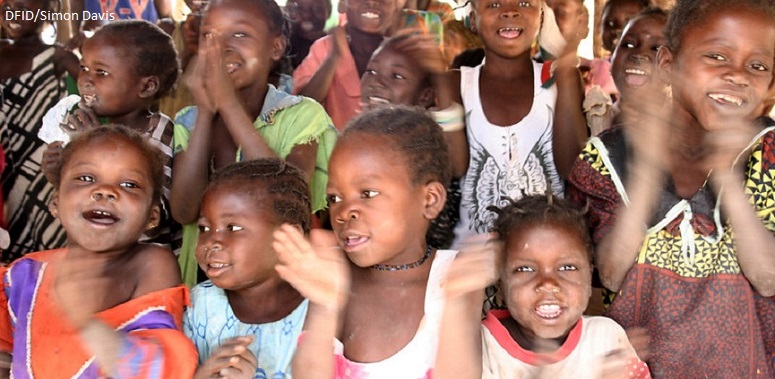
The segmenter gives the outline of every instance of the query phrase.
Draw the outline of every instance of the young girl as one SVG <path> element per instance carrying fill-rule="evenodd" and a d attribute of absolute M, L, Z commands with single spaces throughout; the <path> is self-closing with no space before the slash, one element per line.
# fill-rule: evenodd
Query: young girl
<path fill-rule="evenodd" d="M 309 98 L 288 95 L 268 83 L 270 73 L 274 65 L 285 53 L 287 30 L 282 11 L 273 0 L 217 0 L 209 3 L 201 28 L 202 38 L 199 45 L 199 53 L 189 87 L 197 105 L 181 110 L 175 121 L 175 170 L 177 174 L 172 183 L 171 203 L 175 219 L 184 224 L 184 246 L 181 252 L 184 280 L 192 286 L 197 267 L 193 257 L 197 231 L 193 222 L 199 217 L 200 201 L 211 173 L 237 161 L 271 157 L 279 157 L 301 169 L 310 185 L 312 197 L 311 213 L 325 208 L 325 188 L 328 175 L 328 161 L 337 134 L 322 106 Z"/>
<path fill-rule="evenodd" d="M 593 115 L 587 112 L 587 120 L 593 135 L 597 135 L 604 130 L 613 126 L 620 126 L 630 122 L 638 122 L 632 117 L 637 117 L 638 112 L 626 112 L 641 107 L 640 103 L 645 99 L 655 99 L 647 91 L 660 91 L 665 94 L 666 89 L 664 85 L 658 78 L 655 62 L 658 48 L 665 44 L 664 30 L 667 20 L 667 13 L 659 8 L 649 8 L 631 18 L 622 34 L 621 40 L 617 46 L 612 57 L 611 74 L 620 94 L 616 104 L 603 114 L 599 113 Z M 585 107 L 588 106 L 588 97 L 585 101 Z M 600 120 L 594 117 L 601 116 Z M 609 99 L 603 99 L 610 103 Z M 626 120 L 625 116 L 631 119 Z"/>
<path fill-rule="evenodd" d="M 64 245 L 64 236 L 54 218 L 49 215 L 46 205 L 54 191 L 41 171 L 45 144 L 37 138 L 43 116 L 64 94 L 65 88 L 63 77 L 67 71 L 75 78 L 78 71 L 78 60 L 74 55 L 60 47 L 45 44 L 40 37 L 45 21 L 6 17 L 1 17 L 3 39 L 0 43 L 0 86 L 0 146 L 5 152 L 8 167 L 1 173 L 2 191 L 6 198 L 8 228 L 11 234 L 12 245 L 3 251 L 1 261 L 6 263 L 26 253 Z M 56 2 L 52 0 L 3 0 L 2 5 L 3 15 L 12 14 L 16 11 L 43 12 L 54 12 Z"/>
<path fill-rule="evenodd" d="M 607 314 L 626 328 L 646 327 L 651 340 L 649 364 L 655 377 L 773 377 L 775 373 L 775 306 L 773 281 L 775 266 L 772 208 L 772 173 L 775 136 L 772 119 L 758 120 L 767 127 L 754 126 L 768 92 L 772 90 L 775 49 L 775 9 L 771 1 L 678 1 L 667 22 L 666 43 L 657 53 L 658 74 L 668 80 L 672 90 L 672 108 L 663 115 L 647 108 L 639 123 L 590 141 L 575 165 L 570 179 L 575 202 L 590 205 L 589 219 L 597 249 L 596 258 L 603 284 L 617 294 Z M 644 97 L 639 103 L 646 108 L 655 101 Z"/>
<path fill-rule="evenodd" d="M 50 205 L 52 214 L 60 220 L 67 234 L 68 248 L 29 254 L 0 271 L 3 276 L 3 289 L 0 293 L 0 351 L 12 356 L 11 377 L 80 378 L 115 377 L 152 378 L 183 378 L 192 376 L 196 365 L 196 354 L 190 342 L 180 330 L 184 305 L 188 304 L 188 291 L 181 283 L 176 260 L 170 250 L 153 244 L 141 244 L 137 242 L 142 233 L 157 226 L 160 221 L 159 199 L 162 191 L 165 156 L 140 134 L 120 126 L 99 126 L 77 135 L 63 150 L 59 166 L 53 170 L 56 192 Z"/>
<path fill-rule="evenodd" d="M 173 124 L 166 115 L 151 110 L 156 101 L 168 93 L 177 79 L 179 66 L 176 53 L 171 38 L 158 27 L 146 21 L 134 20 L 112 22 L 104 26 L 83 43 L 82 49 L 81 70 L 78 76 L 78 88 L 80 96 L 65 98 L 51 110 L 39 136 L 49 143 L 43 168 L 47 171 L 49 166 L 55 165 L 62 147 L 70 139 L 65 132 L 87 130 L 103 123 L 118 123 L 145 134 L 167 157 L 161 202 L 162 217 L 158 227 L 145 233 L 142 241 L 158 243 L 177 248 L 179 243 L 173 244 L 175 229 L 179 228 L 172 220 L 168 202 L 172 165 Z"/>
<path fill-rule="evenodd" d="M 497 215 L 493 229 L 504 251 L 500 258 L 496 258 L 498 249 L 493 247 L 461 254 L 451 267 L 445 287 L 447 302 L 444 315 L 437 367 L 434 371 L 434 378 L 586 378 L 590 379 L 613 378 L 651 378 L 646 364 L 639 360 L 622 327 L 606 317 L 583 317 L 591 292 L 591 262 L 592 246 L 582 214 L 564 200 L 550 196 L 529 196 L 500 208 L 490 207 Z M 490 311 L 485 319 L 480 322 L 479 306 L 485 285 L 499 276 L 508 309 Z"/>
<path fill-rule="evenodd" d="M 280 258 L 278 273 L 310 300 L 309 314 L 293 365 L 294 378 L 427 378 L 434 359 L 441 306 L 441 281 L 456 252 L 436 249 L 426 244 L 425 237 L 430 221 L 438 215 L 445 202 L 445 183 L 449 178 L 447 150 L 440 128 L 432 119 L 420 111 L 398 106 L 363 113 L 349 124 L 338 142 L 331 159 L 331 175 L 327 189 L 334 235 L 312 234 L 315 252 L 297 228 L 284 226 L 276 233 L 274 246 Z"/>
<path fill-rule="evenodd" d="M 394 23 L 397 12 L 396 0 L 378 0 L 374 1 L 356 0 L 347 0 L 346 4 L 347 24 L 333 29 L 328 36 L 318 39 L 310 48 L 309 54 L 294 72 L 294 92 L 313 98 L 323 104 L 338 130 L 342 131 L 347 122 L 357 114 L 360 109 L 360 98 L 359 79 L 363 74 L 370 57 L 383 40 L 383 37 Z"/>
<path fill-rule="evenodd" d="M 543 87 L 544 78 L 551 70 L 532 60 L 531 49 L 542 24 L 543 0 L 473 0 L 472 22 L 485 45 L 485 61 L 477 67 L 462 67 L 459 72 L 453 72 L 465 111 L 465 129 L 455 132 L 469 147 L 452 149 L 464 164 L 452 166 L 456 175 L 465 175 L 461 181 L 462 200 L 460 210 L 460 222 L 455 230 L 457 246 L 469 236 L 486 232 L 493 217 L 486 207 L 501 203 L 502 197 L 517 198 L 525 194 L 544 193 L 548 188 L 558 195 L 563 194 L 563 180 L 587 136 L 581 106 L 581 77 L 574 64 L 578 41 L 568 41 L 565 53 L 552 64 L 557 86 Z"/>
<path fill-rule="evenodd" d="M 291 361 L 307 312 L 308 302 L 289 284 L 280 278 L 273 267 L 279 262 L 271 244 L 273 231 L 285 223 L 293 226 L 306 234 L 310 226 L 310 204 L 309 187 L 300 170 L 278 158 L 266 158 L 232 164 L 218 172 L 206 190 L 202 202 L 196 258 L 200 267 L 210 279 L 197 285 L 192 291 L 192 307 L 187 309 L 184 319 L 185 332 L 194 342 L 199 352 L 200 366 L 196 377 L 210 378 L 228 367 L 234 370 L 244 371 L 245 377 L 273 378 L 290 376 Z M 224 358 L 238 356 L 236 363 Z M 236 346 L 246 347 L 240 350 L 235 354 Z"/>

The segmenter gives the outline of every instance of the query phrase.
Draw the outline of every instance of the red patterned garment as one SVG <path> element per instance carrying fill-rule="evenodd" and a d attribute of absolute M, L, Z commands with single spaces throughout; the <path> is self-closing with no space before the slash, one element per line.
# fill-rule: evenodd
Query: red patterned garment
<path fill-rule="evenodd" d="M 680 199 L 670 181 L 663 191 L 637 258 L 606 314 L 626 328 L 645 327 L 651 338 L 651 355 L 648 362 L 653 378 L 775 378 L 775 298 L 765 298 L 756 293 L 740 270 L 732 241 L 733 229 L 720 212 L 720 205 L 712 190 L 706 185 L 690 199 Z M 571 200 L 580 205 L 589 204 L 588 220 L 594 242 L 599 243 L 612 228 L 618 207 L 629 202 L 623 184 L 626 178 L 627 146 L 621 129 L 614 129 L 590 140 L 572 169 L 568 194 Z M 749 148 L 750 155 L 745 168 L 745 191 L 766 228 L 775 233 L 775 125 L 763 130 Z"/>

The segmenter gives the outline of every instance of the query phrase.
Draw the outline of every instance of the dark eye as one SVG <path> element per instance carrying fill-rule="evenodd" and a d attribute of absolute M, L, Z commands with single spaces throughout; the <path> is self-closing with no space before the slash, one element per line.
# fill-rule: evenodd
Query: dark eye
<path fill-rule="evenodd" d="M 710 53 L 705 55 L 707 58 L 718 61 L 726 61 L 726 57 L 720 54 L 714 53 Z"/>
<path fill-rule="evenodd" d="M 370 190 L 366 190 L 362 192 L 361 197 L 365 199 L 368 199 L 373 198 L 379 195 L 379 192 L 377 191 Z"/>
<path fill-rule="evenodd" d="M 532 272 L 536 271 L 531 267 L 527 266 L 518 266 L 520 267 L 516 267 L 514 271 L 517 272 Z"/>
<path fill-rule="evenodd" d="M 108 76 L 109 74 L 108 72 L 104 70 L 99 69 L 94 72 L 99 76 Z"/>
<path fill-rule="evenodd" d="M 561 266 L 560 266 L 558 270 L 561 271 L 575 271 L 579 269 L 574 265 L 570 264 L 566 264 Z"/>
<path fill-rule="evenodd" d="M 377 75 L 377 71 L 372 69 L 368 69 L 364 72 L 368 75 Z"/>
<path fill-rule="evenodd" d="M 88 72 L 89 70 L 86 66 L 82 65 L 79 65 L 80 71 L 83 72 Z"/>
<path fill-rule="evenodd" d="M 119 186 L 126 188 L 141 188 L 136 183 L 132 182 L 123 182 L 119 184 L 121 185 Z"/>
<path fill-rule="evenodd" d="M 769 67 L 766 66 L 766 65 L 759 63 L 752 63 L 750 67 L 754 70 L 756 71 L 765 72 L 769 71 Z"/>
<path fill-rule="evenodd" d="M 327 195 L 326 200 L 329 205 L 334 204 L 339 202 L 343 199 L 337 195 Z"/>
<path fill-rule="evenodd" d="M 530 2 L 524 1 L 522 1 L 518 3 L 519 8 L 520 7 L 532 7 L 532 4 Z"/>
<path fill-rule="evenodd" d="M 77 180 L 87 182 L 95 182 L 95 179 L 91 176 L 87 175 L 84 175 L 77 177 Z"/>
<path fill-rule="evenodd" d="M 243 227 L 236 225 L 231 224 L 227 226 L 227 229 L 232 232 L 240 231 L 243 230 Z"/>
<path fill-rule="evenodd" d="M 630 42 L 622 42 L 621 45 L 622 46 L 626 48 L 631 49 L 635 48 L 635 44 Z"/>
<path fill-rule="evenodd" d="M 247 37 L 247 34 L 242 32 L 238 32 L 233 34 L 233 36 L 236 38 L 242 38 Z"/>
<path fill-rule="evenodd" d="M 394 73 L 393 76 L 394 79 L 403 80 L 407 79 L 406 78 L 406 77 L 400 74 L 396 73 Z"/>
<path fill-rule="evenodd" d="M 487 3 L 487 8 L 498 8 L 500 7 L 500 3 L 497 2 Z"/>
<path fill-rule="evenodd" d="M 210 231 L 210 227 L 206 225 L 200 224 L 199 223 L 198 228 L 200 233 L 205 233 Z"/>

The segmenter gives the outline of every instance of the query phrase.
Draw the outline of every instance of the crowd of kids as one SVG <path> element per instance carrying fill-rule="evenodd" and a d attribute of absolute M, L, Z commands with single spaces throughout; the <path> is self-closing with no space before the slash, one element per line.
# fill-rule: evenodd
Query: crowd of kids
<path fill-rule="evenodd" d="M 677 0 L 667 9 L 645 0 L 603 0 L 600 26 L 589 28 L 594 11 L 581 0 L 471 0 L 462 5 L 430 0 L 291 0 L 281 6 L 274 0 L 181 0 L 191 12 L 183 21 L 172 22 L 173 1 L 0 0 L 0 179 L 0 378 L 407 378 L 592 378 L 775 378 L 775 120 L 775 0 Z M 49 18 L 15 17 L 26 12 L 49 15 L 61 10 L 115 13 L 115 21 L 75 23 L 76 32 L 66 45 L 48 43 Z M 577 49 L 593 29 L 606 52 L 591 60 L 578 59 Z"/>

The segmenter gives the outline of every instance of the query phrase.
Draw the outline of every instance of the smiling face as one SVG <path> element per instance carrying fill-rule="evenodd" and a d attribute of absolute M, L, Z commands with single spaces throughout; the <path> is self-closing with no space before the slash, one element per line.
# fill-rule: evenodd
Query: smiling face
<path fill-rule="evenodd" d="M 256 194 L 249 194 L 245 188 L 239 188 L 235 183 L 219 184 L 208 190 L 203 199 L 201 209 L 201 216 L 198 223 L 200 231 L 195 255 L 200 267 L 215 285 L 226 290 L 235 291 L 252 287 L 271 278 L 278 278 L 274 268 L 278 261 L 272 246 L 272 231 L 281 224 L 274 216 L 274 210 L 264 204 L 257 204 Z"/>
<path fill-rule="evenodd" d="M 767 16 L 755 11 L 744 9 L 723 9 L 707 15 L 702 25 L 688 28 L 683 33 L 679 51 L 673 52 L 663 47 L 658 54 L 659 68 L 669 76 L 673 94 L 674 113 L 683 119 L 696 122 L 705 129 L 714 129 L 725 126 L 728 119 L 753 120 L 761 109 L 761 105 L 773 83 L 773 71 L 775 52 L 775 27 Z"/>
<path fill-rule="evenodd" d="M 613 54 L 612 59 L 611 72 L 617 88 L 620 92 L 622 99 L 628 99 L 637 101 L 639 91 L 656 79 L 656 57 L 659 47 L 665 45 L 664 30 L 666 19 L 663 15 L 646 15 L 637 16 L 630 21 L 624 31 L 621 40 Z"/>
<path fill-rule="evenodd" d="M 367 267 L 377 264 L 404 264 L 416 261 L 425 254 L 425 236 L 430 220 L 438 215 L 441 206 L 434 205 L 433 184 L 414 184 L 404 158 L 391 146 L 391 141 L 383 136 L 360 132 L 352 133 L 338 141 L 331 158 L 329 166 L 328 196 L 333 229 L 340 245 L 354 264 L 361 267 Z"/>
<path fill-rule="evenodd" d="M 397 4 L 397 0 L 347 0 L 346 10 L 348 25 L 357 29 L 365 33 L 384 35 L 393 22 L 400 9 Z"/>
<path fill-rule="evenodd" d="M 472 22 L 476 25 L 476 29 L 487 51 L 505 58 L 512 58 L 530 52 L 531 47 L 537 36 L 540 27 L 542 14 L 541 9 L 541 0 L 475 0 L 474 5 L 474 12 L 472 12 Z"/>
<path fill-rule="evenodd" d="M 387 104 L 402 104 L 427 108 L 432 105 L 434 98 L 434 93 L 425 73 L 417 68 L 406 55 L 398 51 L 391 45 L 385 45 L 377 50 L 369 61 L 365 72 L 361 79 L 361 100 L 365 109 Z"/>
<path fill-rule="evenodd" d="M 82 49 L 82 58 L 80 64 L 80 72 L 78 76 L 78 89 L 85 105 L 91 107 L 98 116 L 114 118 L 113 122 L 120 122 L 121 116 L 147 107 L 151 93 L 147 93 L 146 85 L 150 77 L 139 77 L 134 70 L 135 59 L 131 52 L 119 40 L 108 35 L 97 34 L 84 42 Z"/>
<path fill-rule="evenodd" d="M 93 252 L 111 252 L 122 251 L 135 244 L 144 231 L 155 226 L 159 220 L 159 207 L 153 204 L 154 191 L 150 164 L 142 151 L 122 137 L 116 136 L 103 136 L 94 139 L 74 152 L 61 170 L 58 192 L 51 206 L 52 212 L 56 212 L 67 234 L 69 247 L 77 246 Z"/>
<path fill-rule="evenodd" d="M 293 24 L 294 32 L 303 35 L 312 35 L 316 32 L 321 32 L 324 30 L 326 21 L 330 15 L 331 7 L 329 3 L 325 0 L 290 0 L 287 5 L 288 15 L 290 20 Z"/>
<path fill-rule="evenodd" d="M 255 6 L 251 6 L 249 1 L 225 0 L 211 3 L 203 19 L 203 23 L 201 27 L 201 36 L 212 36 L 219 39 L 222 50 L 222 57 L 225 69 L 232 81 L 235 88 L 239 90 L 256 86 L 265 87 L 270 72 L 276 61 L 280 59 L 285 50 L 285 41 L 283 37 L 270 29 L 266 16 Z"/>
<path fill-rule="evenodd" d="M 606 8 L 601 17 L 601 30 L 603 47 L 607 50 L 613 52 L 621 35 L 623 30 L 630 18 L 641 11 L 644 7 L 636 0 L 608 0 L 612 3 Z"/>
<path fill-rule="evenodd" d="M 16 40 L 26 37 L 35 36 L 39 35 L 45 23 L 41 21 L 35 22 L 35 20 L 25 19 L 21 17 L 7 18 L 4 16 L 9 12 L 13 14 L 18 11 L 25 12 L 29 11 L 34 14 L 41 10 L 49 10 L 48 0 L 2 0 L 0 8 L 3 14 L 2 21 L 2 26 L 3 34 L 8 38 Z"/>
<path fill-rule="evenodd" d="M 531 350 L 535 347 L 562 344 L 570 331 L 580 319 L 587 305 L 591 292 L 591 266 L 585 246 L 580 237 L 565 226 L 558 224 L 532 224 L 511 233 L 505 245 L 506 257 L 500 285 L 505 289 L 508 309 L 517 324 L 511 334 L 522 347 Z"/>

